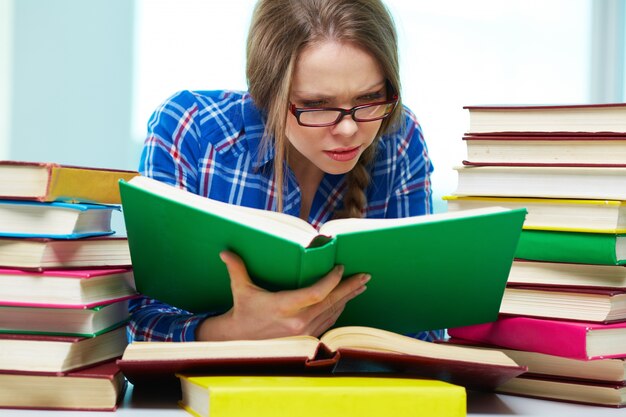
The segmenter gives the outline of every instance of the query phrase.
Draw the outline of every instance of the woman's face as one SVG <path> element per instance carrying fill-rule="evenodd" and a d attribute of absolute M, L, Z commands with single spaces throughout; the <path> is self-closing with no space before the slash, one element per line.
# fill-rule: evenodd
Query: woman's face
<path fill-rule="evenodd" d="M 387 100 L 385 76 L 378 63 L 372 55 L 352 44 L 328 41 L 310 46 L 302 51 L 295 67 L 290 100 L 297 108 L 324 107 L 334 107 L 348 109 L 358 105 Z M 350 115 L 346 116 L 336 125 L 324 127 L 308 127 L 299 125 L 295 116 L 290 112 L 287 117 L 286 132 L 290 148 L 290 163 L 295 170 L 294 164 L 311 164 L 327 174 L 344 174 L 351 170 L 356 164 L 363 151 L 372 143 L 381 125 L 381 120 L 366 122 L 355 122 Z"/>

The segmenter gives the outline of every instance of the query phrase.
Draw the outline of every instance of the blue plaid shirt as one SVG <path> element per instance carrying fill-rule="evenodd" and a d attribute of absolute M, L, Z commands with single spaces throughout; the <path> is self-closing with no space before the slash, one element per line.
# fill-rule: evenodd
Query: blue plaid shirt
<path fill-rule="evenodd" d="M 139 170 L 142 174 L 200 195 L 233 204 L 269 210 L 277 210 L 276 187 L 273 176 L 273 148 L 262 151 L 261 140 L 264 130 L 264 119 L 248 93 L 231 91 L 182 91 L 169 99 L 154 112 L 148 124 L 148 135 L 143 148 Z M 371 183 L 367 190 L 367 204 L 364 215 L 369 218 L 395 218 L 426 214 L 431 212 L 430 176 L 432 167 L 420 127 L 415 117 L 408 109 L 404 109 L 404 128 L 382 137 L 378 144 L 377 156 L 371 171 Z M 195 341 L 195 330 L 200 321 L 214 313 L 194 314 L 146 297 L 131 301 L 131 321 L 129 327 L 130 340 Z M 346 187 L 344 175 L 325 174 L 312 203 L 308 221 L 318 228 L 342 207 L 342 197 Z M 293 171 L 286 167 L 283 200 L 283 212 L 296 216 L 300 214 L 301 196 Z M 427 341 L 439 336 L 440 332 L 422 332 L 416 336 Z"/>

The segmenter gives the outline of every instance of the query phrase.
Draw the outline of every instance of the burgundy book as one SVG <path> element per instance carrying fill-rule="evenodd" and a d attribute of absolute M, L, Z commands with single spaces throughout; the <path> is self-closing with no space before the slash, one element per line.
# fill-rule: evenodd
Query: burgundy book
<path fill-rule="evenodd" d="M 510 133 L 525 134 L 532 132 L 567 134 L 578 133 L 604 133 L 620 135 L 626 133 L 626 103 L 608 103 L 604 104 L 525 105 L 500 105 L 464 106 L 469 111 L 470 121 L 469 133 L 474 134 L 497 133 Z"/>
<path fill-rule="evenodd" d="M 450 346 L 421 341 L 413 338 L 377 329 L 360 327 L 344 327 L 331 330 L 319 339 L 308 336 L 302 336 L 254 341 L 196 342 L 135 342 L 128 346 L 118 365 L 133 384 L 138 384 L 174 378 L 174 373 L 197 374 L 316 374 L 329 373 L 346 375 L 350 374 L 389 375 L 438 379 L 475 389 L 492 389 L 514 376 L 521 374 L 527 370 L 500 352 L 489 352 L 469 347 Z"/>
<path fill-rule="evenodd" d="M 578 380 L 541 377 L 533 375 L 523 375 L 511 379 L 497 388 L 497 392 L 522 396 L 581 404 L 620 408 L 626 406 L 626 383 L 605 383 L 582 381 Z"/>
<path fill-rule="evenodd" d="M 0 371 L 0 384 L 3 388 L 0 392 L 0 408 L 63 410 L 112 411 L 116 409 L 125 390 L 127 384 L 125 379 L 114 361 L 110 361 L 82 370 L 65 373 L 59 375 L 24 373 Z"/>

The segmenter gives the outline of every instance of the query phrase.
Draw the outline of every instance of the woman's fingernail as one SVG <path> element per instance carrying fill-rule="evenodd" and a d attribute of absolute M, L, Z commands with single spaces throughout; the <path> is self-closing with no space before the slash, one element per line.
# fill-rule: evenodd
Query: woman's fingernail
<path fill-rule="evenodd" d="M 368 274 L 364 274 L 361 278 L 361 281 L 359 281 L 363 284 L 365 284 L 370 281 L 371 277 L 372 276 Z"/>

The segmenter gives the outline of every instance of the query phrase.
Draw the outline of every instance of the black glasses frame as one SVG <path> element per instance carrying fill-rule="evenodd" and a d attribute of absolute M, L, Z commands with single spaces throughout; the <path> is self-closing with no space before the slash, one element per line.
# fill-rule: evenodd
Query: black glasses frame
<path fill-rule="evenodd" d="M 295 104 L 291 103 L 289 105 L 289 110 L 296 118 L 299 125 L 307 127 L 326 127 L 338 124 L 345 116 L 350 115 L 355 122 L 369 122 L 384 119 L 392 113 L 398 101 L 398 95 L 394 95 L 392 99 L 384 101 L 364 104 L 353 107 L 351 109 L 337 108 L 332 108 L 328 107 L 324 108 L 298 108 Z M 315 124 L 303 123 L 300 119 L 301 114 L 309 112 L 320 112 L 322 111 L 335 111 L 339 113 L 337 119 L 331 122 L 320 124 Z M 385 114 L 381 116 L 373 118 L 362 119 L 355 117 L 355 112 L 362 109 L 381 105 L 392 105 L 391 109 Z"/>

